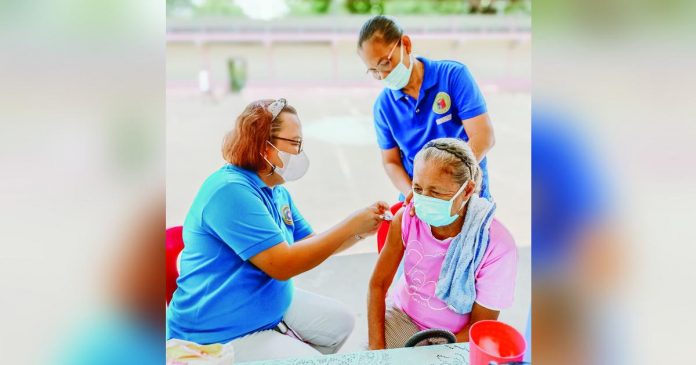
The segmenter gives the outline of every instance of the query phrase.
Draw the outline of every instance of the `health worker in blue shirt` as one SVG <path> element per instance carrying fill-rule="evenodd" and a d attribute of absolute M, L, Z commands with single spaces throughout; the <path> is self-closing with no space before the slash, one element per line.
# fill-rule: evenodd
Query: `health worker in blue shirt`
<path fill-rule="evenodd" d="M 446 60 L 438 61 L 414 56 L 411 39 L 393 18 L 380 15 L 371 18 L 364 23 L 360 31 L 358 43 L 358 54 L 367 68 L 367 73 L 376 79 L 381 80 L 385 88 L 378 97 L 373 108 L 375 129 L 385 171 L 394 185 L 405 198 L 410 199 L 414 157 L 424 145 L 431 140 L 443 137 L 461 138 L 468 143 L 479 163 L 483 173 L 480 196 L 490 198 L 489 184 L 486 155 L 495 143 L 494 133 L 484 98 L 467 67 L 459 62 Z"/>
<path fill-rule="evenodd" d="M 330 256 L 354 244 L 368 235 L 375 233 L 388 206 L 382 201 L 355 212 L 325 232 L 316 235 L 282 184 L 303 177 L 309 166 L 309 161 L 304 151 L 301 126 L 296 110 L 283 99 L 275 100 L 260 100 L 249 104 L 237 119 L 235 129 L 223 141 L 223 156 L 228 163 L 210 175 L 203 183 L 194 200 L 183 225 L 184 248 L 180 258 L 180 276 L 167 312 L 167 337 L 205 344 L 232 342 L 237 362 L 335 353 L 347 339 L 354 326 L 354 318 L 346 306 L 337 301 L 294 287 L 291 278 L 319 265 Z"/>

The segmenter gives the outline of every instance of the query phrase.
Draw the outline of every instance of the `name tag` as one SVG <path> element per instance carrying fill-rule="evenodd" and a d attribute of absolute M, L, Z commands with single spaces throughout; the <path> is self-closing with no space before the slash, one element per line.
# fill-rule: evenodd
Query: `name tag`
<path fill-rule="evenodd" d="M 452 114 L 449 114 L 447 115 L 437 119 L 436 122 L 437 125 L 439 125 L 441 124 L 449 121 L 452 120 Z"/>

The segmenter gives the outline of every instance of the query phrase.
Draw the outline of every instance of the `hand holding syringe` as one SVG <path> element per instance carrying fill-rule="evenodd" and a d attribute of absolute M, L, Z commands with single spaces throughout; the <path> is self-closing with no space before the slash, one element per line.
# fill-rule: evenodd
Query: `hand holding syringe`
<path fill-rule="evenodd" d="M 379 217 L 381 218 L 385 221 L 392 221 L 394 217 L 393 216 L 390 211 L 386 211 Z"/>

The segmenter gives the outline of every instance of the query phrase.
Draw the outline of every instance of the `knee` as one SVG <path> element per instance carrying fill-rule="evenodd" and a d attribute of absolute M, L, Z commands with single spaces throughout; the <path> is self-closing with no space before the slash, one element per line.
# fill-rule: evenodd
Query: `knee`
<path fill-rule="evenodd" d="M 355 326 L 355 316 L 351 310 L 344 305 L 340 305 L 342 306 L 337 307 L 334 313 L 334 330 L 337 335 L 337 339 L 339 343 L 345 340 L 352 332 Z"/>

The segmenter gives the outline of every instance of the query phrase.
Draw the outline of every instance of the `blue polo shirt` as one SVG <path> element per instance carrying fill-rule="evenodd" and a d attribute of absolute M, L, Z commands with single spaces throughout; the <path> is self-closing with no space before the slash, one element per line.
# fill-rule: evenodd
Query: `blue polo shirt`
<path fill-rule="evenodd" d="M 426 143 L 434 139 L 445 137 L 460 138 L 468 142 L 469 138 L 461 121 L 486 113 L 487 109 L 485 101 L 476 83 L 465 65 L 455 61 L 434 61 L 421 57 L 416 57 L 424 64 L 424 74 L 419 96 L 417 100 L 400 90 L 384 89 L 378 97 L 374 105 L 374 122 L 378 144 L 382 150 L 387 150 L 396 147 L 400 148 L 403 165 L 409 176 L 413 178 L 413 164 L 415 156 Z M 479 163 L 482 170 L 482 180 L 481 197 L 490 198 L 487 165 L 487 159 L 485 158 Z"/>
<path fill-rule="evenodd" d="M 313 232 L 294 204 L 287 190 L 280 185 L 270 189 L 254 172 L 227 164 L 206 179 L 195 198 L 183 225 L 183 238 L 185 245 L 180 258 L 180 275 L 177 281 L 177 287 L 169 306 L 167 316 L 167 338 L 178 338 L 202 344 L 223 343 L 253 332 L 273 328 L 282 319 L 292 300 L 293 286 L 291 281 L 280 281 L 272 278 L 252 264 L 249 259 L 261 252 L 284 241 L 291 244 L 308 236 Z"/>

